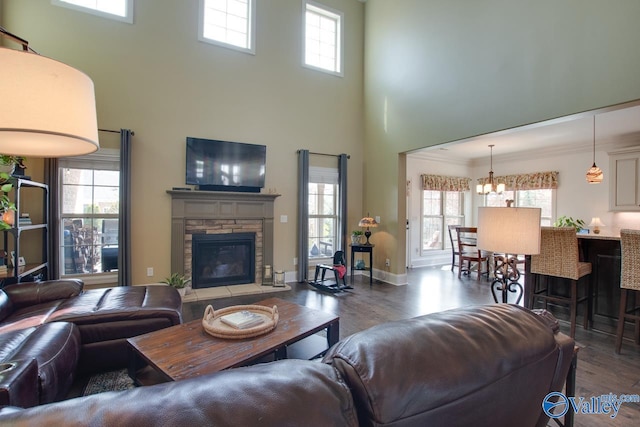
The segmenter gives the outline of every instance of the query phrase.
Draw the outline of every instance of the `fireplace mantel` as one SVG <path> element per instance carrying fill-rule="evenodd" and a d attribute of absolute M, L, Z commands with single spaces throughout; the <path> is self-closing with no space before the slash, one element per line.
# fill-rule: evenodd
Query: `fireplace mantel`
<path fill-rule="evenodd" d="M 185 241 L 191 237 L 187 235 L 187 221 L 198 220 L 232 220 L 236 221 L 249 220 L 258 220 L 262 222 L 262 255 L 261 266 L 268 265 L 273 265 L 274 223 L 274 203 L 279 194 L 203 191 L 167 190 L 172 199 L 171 238 L 171 272 L 185 274 Z"/>

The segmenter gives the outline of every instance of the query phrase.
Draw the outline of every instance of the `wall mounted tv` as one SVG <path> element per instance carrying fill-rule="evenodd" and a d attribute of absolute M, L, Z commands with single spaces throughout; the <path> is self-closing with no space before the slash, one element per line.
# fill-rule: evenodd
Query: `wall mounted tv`
<path fill-rule="evenodd" d="M 266 146 L 262 145 L 187 137 L 186 142 L 186 184 L 197 185 L 199 190 L 215 191 L 259 192 L 264 187 L 265 181 L 266 155 Z"/>

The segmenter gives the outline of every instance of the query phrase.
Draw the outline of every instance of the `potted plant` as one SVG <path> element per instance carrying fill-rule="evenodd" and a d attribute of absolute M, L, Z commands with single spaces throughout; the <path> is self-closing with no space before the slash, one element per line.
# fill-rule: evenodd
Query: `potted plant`
<path fill-rule="evenodd" d="M 585 223 L 583 220 L 565 216 L 560 216 L 553 224 L 554 227 L 572 227 L 576 229 L 576 232 L 585 227 Z"/>
<path fill-rule="evenodd" d="M 24 157 L 20 156 L 17 156 L 0 154 L 0 172 L 9 175 L 9 176 L 13 174 L 15 170 L 22 170 L 26 169 L 26 167 L 23 162 L 24 162 Z"/>
<path fill-rule="evenodd" d="M 0 230 L 5 230 L 13 227 L 13 221 L 15 217 L 13 213 L 16 209 L 15 204 L 9 199 L 8 194 L 13 189 L 13 184 L 11 180 L 11 176 L 15 167 L 25 168 L 23 162 L 24 158 L 18 156 L 0 155 Z"/>
<path fill-rule="evenodd" d="M 359 230 L 353 230 L 351 234 L 351 240 L 352 244 L 357 245 L 358 245 L 361 243 L 362 235 L 363 237 L 363 232 Z"/>
<path fill-rule="evenodd" d="M 186 291 L 185 286 L 192 280 L 179 273 L 174 273 L 168 277 L 160 283 L 164 283 L 178 290 L 178 291 L 182 297 L 184 296 Z"/>

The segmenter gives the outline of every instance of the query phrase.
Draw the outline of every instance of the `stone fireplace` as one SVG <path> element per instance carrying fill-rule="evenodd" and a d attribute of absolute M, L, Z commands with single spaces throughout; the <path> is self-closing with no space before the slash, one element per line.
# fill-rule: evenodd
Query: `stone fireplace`
<path fill-rule="evenodd" d="M 191 284 L 194 289 L 239 284 L 255 283 L 256 251 L 255 245 L 256 233 L 241 233 L 233 232 L 227 233 L 210 234 L 202 233 L 192 235 L 192 241 Z"/>
<path fill-rule="evenodd" d="M 273 266 L 274 211 L 273 206 L 277 194 L 223 192 L 209 191 L 168 190 L 172 198 L 171 253 L 171 272 L 178 272 L 192 279 L 192 287 L 197 288 L 230 285 L 244 283 L 263 283 L 263 273 L 266 265 Z M 237 273 L 241 268 L 244 273 Z"/>

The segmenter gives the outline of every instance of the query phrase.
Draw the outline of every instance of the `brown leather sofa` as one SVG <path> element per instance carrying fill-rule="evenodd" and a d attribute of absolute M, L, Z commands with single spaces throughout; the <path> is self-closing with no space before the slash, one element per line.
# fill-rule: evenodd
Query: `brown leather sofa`
<path fill-rule="evenodd" d="M 540 315 L 517 306 L 495 305 L 465 308 L 379 325 L 346 338 L 331 348 L 321 361 L 285 360 L 234 369 L 192 379 L 118 392 L 110 392 L 27 409 L 9 408 L 0 409 L 0 423 L 18 426 L 36 425 L 151 426 L 166 425 L 251 426 L 445 426 L 545 426 L 547 421 L 540 404 L 548 392 L 561 390 L 573 355 L 574 340 L 560 333 L 554 318 L 546 313 Z"/>
<path fill-rule="evenodd" d="M 0 290 L 0 363 L 6 363 L 7 371 L 0 371 L 0 403 L 24 406 L 55 401 L 64 398 L 76 374 L 103 371 L 127 366 L 128 360 L 127 338 L 182 323 L 181 298 L 175 289 L 165 286 L 131 287 L 119 287 L 84 291 L 82 280 L 55 280 L 11 285 Z M 32 358 L 35 362 L 38 381 L 32 384 Z"/>

